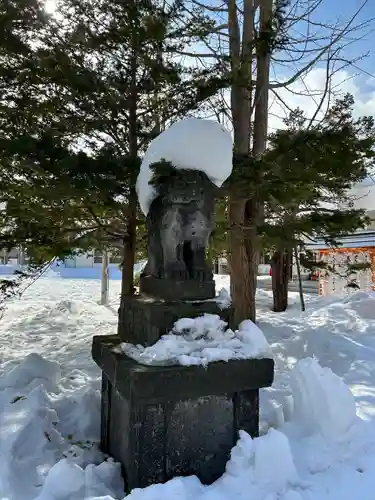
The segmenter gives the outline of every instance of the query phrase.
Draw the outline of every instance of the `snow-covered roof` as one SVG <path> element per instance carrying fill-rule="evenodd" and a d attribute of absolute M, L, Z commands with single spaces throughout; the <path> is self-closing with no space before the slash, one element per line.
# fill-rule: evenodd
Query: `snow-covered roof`
<path fill-rule="evenodd" d="M 350 248 L 375 247 L 375 231 L 359 231 L 359 232 L 343 237 L 339 242 L 341 248 Z M 317 239 L 315 242 L 310 242 L 305 245 L 307 250 L 323 250 L 332 248 L 322 240 Z"/>
<path fill-rule="evenodd" d="M 162 160 L 170 161 L 176 169 L 197 170 L 204 172 L 214 184 L 220 187 L 230 175 L 232 170 L 232 136 L 222 125 L 215 121 L 195 118 L 188 118 L 173 124 L 150 143 L 142 162 L 136 185 L 137 194 L 142 211 L 146 216 L 152 202 L 157 195 L 155 189 L 149 184 L 153 174 L 150 165 Z"/>

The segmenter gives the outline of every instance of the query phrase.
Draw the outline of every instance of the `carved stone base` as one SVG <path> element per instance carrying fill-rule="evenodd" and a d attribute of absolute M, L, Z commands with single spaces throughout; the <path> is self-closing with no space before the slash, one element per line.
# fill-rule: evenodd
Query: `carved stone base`
<path fill-rule="evenodd" d="M 119 318 L 118 333 L 121 339 L 125 342 L 147 346 L 154 344 L 163 335 L 169 332 L 172 328 L 174 323 L 181 318 L 194 318 L 202 315 L 206 313 L 219 315 L 224 320 L 231 324 L 232 308 L 221 310 L 215 301 L 179 302 L 166 302 L 162 300 L 140 295 L 141 296 L 123 297 L 119 311 Z"/>
<path fill-rule="evenodd" d="M 275 362 L 271 359 L 239 360 L 212 363 L 206 368 L 199 366 L 143 366 L 128 358 L 119 348 L 119 336 L 96 336 L 93 341 L 92 356 L 102 370 L 102 420 L 101 429 L 102 449 L 122 464 L 127 490 L 144 487 L 159 482 L 164 482 L 178 475 L 197 475 L 204 484 L 211 483 L 222 475 L 231 450 L 237 439 L 239 430 L 244 430 L 254 437 L 258 436 L 259 420 L 259 388 L 272 385 Z"/>
<path fill-rule="evenodd" d="M 202 300 L 213 299 L 215 296 L 215 283 L 213 279 L 208 281 L 188 280 L 177 280 L 159 279 L 152 276 L 141 276 L 140 281 L 140 292 L 151 296 L 158 297 L 162 299 L 170 301 L 193 300 Z"/>

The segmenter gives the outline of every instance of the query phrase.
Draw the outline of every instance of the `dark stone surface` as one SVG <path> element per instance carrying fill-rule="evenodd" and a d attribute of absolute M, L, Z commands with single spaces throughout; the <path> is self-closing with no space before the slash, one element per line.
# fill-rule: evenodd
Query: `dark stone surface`
<path fill-rule="evenodd" d="M 146 220 L 148 235 L 148 262 L 141 276 L 140 285 L 141 292 L 148 293 L 158 297 L 170 298 L 172 291 L 174 300 L 186 298 L 213 298 L 215 294 L 212 270 L 206 261 L 206 250 L 213 227 L 213 221 L 215 186 L 203 172 L 191 170 L 182 170 L 172 169 L 170 175 L 163 177 L 163 182 L 155 187 L 158 191 L 158 195 L 151 204 Z M 193 282 L 202 284 L 208 282 L 207 286 L 193 288 Z M 159 284 L 159 280 L 166 280 L 165 286 Z M 191 293 L 197 291 L 196 297 Z M 147 277 L 155 278 L 147 281 Z M 181 283 L 187 283 L 185 288 Z M 166 287 L 172 287 L 170 291 Z"/>
<path fill-rule="evenodd" d="M 119 348 L 120 340 L 118 336 L 95 336 L 91 355 L 103 371 L 102 398 L 102 449 L 123 464 L 127 490 L 165 481 L 175 476 L 196 474 L 203 483 L 209 484 L 222 475 L 231 450 L 238 437 L 238 432 L 241 428 L 254 437 L 258 436 L 259 421 L 259 388 L 272 385 L 274 362 L 270 359 L 238 360 L 208 364 L 208 368 L 175 366 L 142 366 L 124 355 Z"/>
<path fill-rule="evenodd" d="M 143 294 L 149 295 L 170 301 L 195 300 L 205 300 L 215 298 L 215 283 L 213 279 L 205 281 L 201 281 L 190 279 L 184 281 L 182 280 L 179 281 L 175 280 L 155 278 L 154 276 L 142 276 L 140 279 L 140 289 Z"/>
<path fill-rule="evenodd" d="M 194 318 L 203 315 L 204 313 L 217 314 L 231 326 L 232 308 L 221 310 L 215 301 L 189 302 L 166 302 L 162 300 L 144 296 L 134 296 L 132 297 L 123 297 L 119 311 L 119 318 L 118 333 L 123 341 L 135 344 L 141 344 L 146 346 L 154 344 L 161 336 L 169 332 L 177 320 L 183 317 Z"/>

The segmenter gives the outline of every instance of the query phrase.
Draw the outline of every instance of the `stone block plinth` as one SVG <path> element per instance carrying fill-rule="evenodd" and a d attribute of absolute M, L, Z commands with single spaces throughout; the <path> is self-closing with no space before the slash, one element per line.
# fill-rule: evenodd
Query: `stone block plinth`
<path fill-rule="evenodd" d="M 198 301 L 190 302 L 186 301 L 172 302 L 168 302 L 161 299 L 139 295 L 135 296 L 123 297 L 119 311 L 119 316 L 118 333 L 121 339 L 125 342 L 147 346 L 154 344 L 163 335 L 168 333 L 172 328 L 174 323 L 181 318 L 195 318 L 206 313 L 218 315 L 231 326 L 232 308 L 222 310 L 214 300 L 210 301 Z"/>
<path fill-rule="evenodd" d="M 141 293 L 157 297 L 171 302 L 185 300 L 202 300 L 213 299 L 215 296 L 215 282 L 213 278 L 204 280 L 199 280 L 195 279 L 185 280 L 160 279 L 152 276 L 141 276 L 140 281 L 140 289 Z"/>
<path fill-rule="evenodd" d="M 273 383 L 274 363 L 272 359 L 237 360 L 211 363 L 206 368 L 201 366 L 144 366 L 127 357 L 120 349 L 121 339 L 117 336 L 96 336 L 93 341 L 92 356 L 102 370 L 102 414 L 101 435 L 103 451 L 115 458 L 122 464 L 127 490 L 144 487 L 159 482 L 164 482 L 178 475 L 197 475 L 204 484 L 212 483 L 223 474 L 231 449 L 236 442 L 239 430 L 244 430 L 254 437 L 258 436 L 259 420 L 259 388 L 269 386 Z"/>

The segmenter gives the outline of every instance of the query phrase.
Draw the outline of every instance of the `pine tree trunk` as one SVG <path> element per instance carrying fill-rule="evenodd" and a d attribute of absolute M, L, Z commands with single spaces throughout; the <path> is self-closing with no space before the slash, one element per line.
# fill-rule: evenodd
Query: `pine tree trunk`
<path fill-rule="evenodd" d="M 134 291 L 134 268 L 135 260 L 136 238 L 136 221 L 137 199 L 135 189 L 132 189 L 129 201 L 129 211 L 126 228 L 127 232 L 126 238 L 124 240 L 123 260 L 122 269 L 122 274 L 121 295 L 133 295 Z"/>
<path fill-rule="evenodd" d="M 135 188 L 135 175 L 134 180 L 130 188 L 130 192 L 128 200 L 128 210 L 126 232 L 126 237 L 124 240 L 121 295 L 134 295 L 134 270 L 136 243 L 137 215 L 137 196 Z M 137 159 L 138 155 L 137 120 L 138 89 L 137 86 L 137 67 L 138 63 L 137 58 L 137 38 L 134 33 L 132 44 L 131 77 L 131 83 L 129 105 L 129 154 L 132 159 Z"/>
<path fill-rule="evenodd" d="M 253 109 L 252 105 L 253 91 L 252 79 L 254 47 L 254 17 L 257 6 L 253 0 L 244 0 L 243 7 L 242 40 L 240 33 L 240 24 L 238 20 L 236 0 L 228 0 L 228 18 L 231 68 L 233 79 L 231 90 L 231 106 L 234 135 L 234 152 L 245 156 L 250 154 L 251 135 L 253 134 L 253 155 L 262 154 L 266 147 L 267 130 L 269 69 L 270 57 L 268 48 L 257 48 L 257 81 L 254 102 L 255 114 L 253 128 L 251 126 Z M 234 315 L 236 324 L 245 319 L 256 320 L 256 311 L 255 298 L 257 282 L 257 275 L 260 251 L 260 243 L 257 227 L 263 216 L 263 206 L 256 193 L 251 200 L 240 198 L 233 192 L 229 200 L 230 244 L 231 292 L 235 311 Z M 272 0 L 266 0 L 260 3 L 260 28 L 261 32 L 269 30 L 269 20 L 272 13 Z M 246 239 L 243 229 L 246 225 Z"/>
<path fill-rule="evenodd" d="M 260 259 L 260 244 L 257 226 L 259 218 L 259 208 L 257 200 L 254 198 L 246 202 L 245 211 L 246 236 L 245 241 L 245 247 L 248 264 L 248 274 L 249 292 L 248 292 L 251 308 L 251 315 L 249 319 L 255 322 L 256 318 L 256 295 L 258 270 Z"/>
<path fill-rule="evenodd" d="M 265 151 L 267 144 L 268 116 L 268 106 L 270 59 L 270 54 L 267 46 L 258 43 L 256 56 L 257 66 L 254 106 L 255 110 L 253 125 L 253 146 L 252 151 L 254 156 L 257 157 Z M 254 309 L 254 315 L 250 318 L 255 322 L 255 298 L 257 285 L 258 265 L 259 267 L 261 246 L 260 239 L 258 232 L 258 226 L 263 223 L 264 215 L 264 205 L 263 200 L 259 198 L 258 194 L 254 193 L 252 199 L 247 201 L 245 213 L 245 219 L 247 230 L 247 236 L 246 247 L 248 260 L 250 264 L 249 269 L 250 299 Z M 268 29 L 270 17 L 272 16 L 272 0 L 266 0 L 259 2 L 260 8 L 260 36 L 263 36 Z"/>
<path fill-rule="evenodd" d="M 231 229 L 229 232 L 230 254 L 231 297 L 234 304 L 234 314 L 233 321 L 236 326 L 245 319 L 255 319 L 255 301 L 252 301 L 252 296 L 253 286 L 249 279 L 250 275 L 249 269 L 250 267 L 245 246 L 245 242 L 242 231 L 243 220 L 246 200 L 230 200 L 229 211 L 229 215 L 231 223 Z"/>
<path fill-rule="evenodd" d="M 254 30 L 254 0 L 245 0 L 243 7 L 244 11 L 242 30 L 242 45 L 236 0 L 228 0 L 228 18 L 230 45 L 231 68 L 233 79 L 231 90 L 231 107 L 234 136 L 234 152 L 240 155 L 248 155 L 250 151 L 251 121 L 251 102 L 252 92 L 251 88 L 252 76 L 253 40 Z M 246 247 L 247 243 L 244 236 L 246 198 L 242 198 L 235 192 L 230 194 L 229 201 L 229 221 L 230 225 L 229 238 L 229 256 L 231 283 L 231 295 L 234 308 L 234 324 L 238 325 L 242 320 L 249 319 L 255 321 L 255 293 L 251 265 Z"/>
<path fill-rule="evenodd" d="M 273 304 L 273 308 L 274 312 L 282 312 L 286 310 L 288 306 L 288 288 L 290 271 L 291 261 L 291 257 L 290 253 L 283 251 L 276 251 L 273 255 L 271 260 L 272 276 Z"/>

